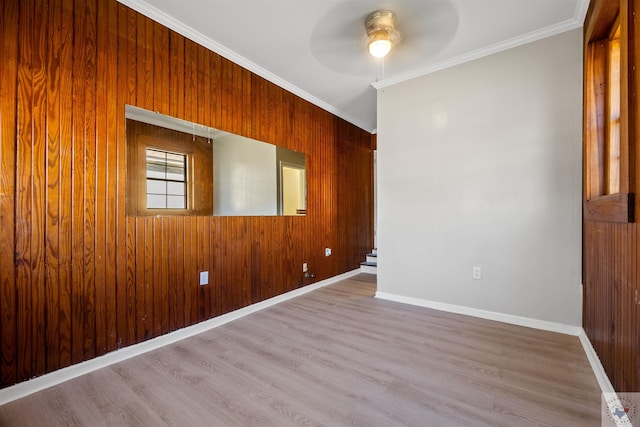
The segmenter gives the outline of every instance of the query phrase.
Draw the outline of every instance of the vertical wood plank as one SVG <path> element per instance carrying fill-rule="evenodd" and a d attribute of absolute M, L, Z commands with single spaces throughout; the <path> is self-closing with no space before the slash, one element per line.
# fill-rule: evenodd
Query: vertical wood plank
<path fill-rule="evenodd" d="M 16 154 L 16 133 L 17 87 L 18 58 L 19 14 L 19 2 L 3 2 L 0 8 L 0 151 L 0 387 L 13 384 L 17 381 L 17 340 L 16 269 L 15 259 L 17 253 L 15 243 L 16 219 L 16 177 L 17 173 Z"/>
<path fill-rule="evenodd" d="M 95 233 L 94 237 L 95 245 L 95 349 L 96 355 L 101 355 L 110 350 L 106 340 L 109 334 L 107 322 L 107 292 L 111 284 L 107 282 L 107 243 L 109 239 L 107 228 L 107 211 L 108 202 L 107 179 L 107 148 L 109 144 L 107 137 L 107 103 L 108 97 L 106 84 L 108 80 L 107 75 L 110 63 L 106 61 L 106 57 L 109 53 L 108 34 L 108 2 L 98 2 L 97 7 L 98 18 L 96 22 L 96 78 L 95 111 L 96 117 L 95 128 L 95 198 L 94 202 L 95 210 Z M 110 241 L 112 247 L 115 241 Z M 111 310 L 116 309 L 112 305 Z"/>
<path fill-rule="evenodd" d="M 163 276 L 162 265 L 167 261 L 164 255 L 163 226 L 162 222 L 163 218 L 153 218 L 153 229 L 152 240 L 150 248 L 151 252 L 151 257 L 149 260 L 152 267 L 151 285 L 152 293 L 147 295 L 151 295 L 151 301 L 149 304 L 153 313 L 150 337 L 162 335 L 162 320 L 161 316 L 162 310 L 162 298 L 164 277 Z"/>
<path fill-rule="evenodd" d="M 251 250 L 251 264 L 250 268 L 251 276 L 251 301 L 254 303 L 261 301 L 260 286 L 262 282 L 261 272 L 262 274 L 261 255 L 261 250 L 263 239 L 261 239 L 262 227 L 262 217 L 254 218 L 254 223 L 253 232 L 251 238 L 252 249 Z"/>
<path fill-rule="evenodd" d="M 168 319 L 169 323 L 168 327 L 170 331 L 175 330 L 184 326 L 184 315 L 183 317 L 184 303 L 183 292 L 184 292 L 182 276 L 184 269 L 181 255 L 184 249 L 182 242 L 183 238 L 183 218 L 178 217 L 170 218 L 170 227 L 168 237 L 168 248 L 169 252 L 168 271 L 168 285 L 169 289 L 168 304 Z"/>
<path fill-rule="evenodd" d="M 117 167 L 117 226 L 117 281 L 118 285 L 117 301 L 119 313 L 125 310 L 126 314 L 118 315 L 117 322 L 120 345 L 129 345 L 137 342 L 138 329 L 136 299 L 137 283 L 136 253 L 135 249 L 136 235 L 136 222 L 126 218 L 126 122 L 119 118 L 116 122 L 117 141 L 116 145 Z M 119 3 L 118 8 L 118 32 L 117 117 L 125 117 L 125 104 L 134 104 L 136 93 L 137 50 L 136 45 L 136 14 Z"/>
<path fill-rule="evenodd" d="M 219 258 L 220 264 L 222 266 L 221 271 L 220 283 L 221 289 L 222 314 L 227 313 L 230 305 L 230 290 L 229 286 L 230 280 L 230 271 L 232 267 L 231 263 L 228 262 L 229 257 L 228 252 L 228 242 L 231 237 L 228 233 L 228 227 L 229 217 L 220 217 L 220 234 L 219 236 L 221 247 Z"/>
<path fill-rule="evenodd" d="M 85 93 L 82 80 L 85 57 L 85 43 L 84 34 L 85 30 L 84 11 L 81 4 L 73 2 L 73 40 L 74 44 L 73 65 L 73 101 L 72 108 L 73 116 L 72 121 L 73 136 L 72 145 L 72 193 L 73 197 L 72 214 L 72 297 L 71 308 L 72 334 L 71 343 L 72 347 L 71 358 L 73 364 L 84 360 L 84 296 L 83 292 L 84 276 L 84 232 L 85 214 L 83 201 L 85 193 L 84 180 L 84 163 L 85 141 L 84 137 Z"/>
<path fill-rule="evenodd" d="M 221 110 L 220 106 L 221 104 L 221 88 L 222 84 L 221 79 L 221 58 L 219 55 L 211 53 L 210 73 L 211 79 L 211 84 L 209 104 L 211 109 L 211 117 L 210 126 L 217 128 L 221 128 Z"/>
<path fill-rule="evenodd" d="M 117 79 L 118 41 L 118 34 L 111 29 L 118 28 L 118 4 L 111 2 L 100 2 L 101 6 L 106 4 L 105 19 L 99 22 L 106 22 L 102 33 L 106 39 L 103 53 L 105 60 L 106 73 L 103 84 L 106 101 L 106 139 L 101 143 L 106 144 L 105 160 L 106 164 L 106 192 L 103 196 L 105 201 L 106 227 L 106 289 L 105 293 L 106 310 L 107 351 L 111 351 L 119 348 L 126 334 L 126 262 L 118 257 L 118 251 L 126 255 L 126 234 L 124 226 L 119 234 L 118 222 L 124 225 L 124 221 L 119 221 L 118 208 L 118 148 L 119 140 L 117 123 L 123 102 L 118 102 L 117 93 L 118 83 Z M 123 318 L 125 322 L 118 322 L 118 318 Z M 118 275 L 120 269 L 124 274 Z M 103 52 L 99 47 L 98 52 Z"/>
<path fill-rule="evenodd" d="M 198 254 L 198 234 L 197 217 L 190 217 L 190 237 L 191 245 L 189 248 L 189 259 L 188 278 L 187 282 L 190 299 L 190 324 L 198 323 L 200 319 L 199 308 L 199 298 L 198 273 L 199 269 Z"/>
<path fill-rule="evenodd" d="M 195 121 L 197 118 L 197 103 L 198 93 L 196 89 L 197 87 L 197 54 L 198 48 L 196 44 L 189 40 L 185 40 L 185 74 L 184 78 L 185 90 L 184 102 L 185 114 L 185 119 L 189 121 Z"/>
<path fill-rule="evenodd" d="M 169 72 L 170 68 L 169 59 L 169 30 L 165 27 L 158 23 L 152 22 L 152 31 L 153 37 L 152 41 L 153 65 L 153 111 L 157 111 L 166 114 L 169 110 Z"/>
<path fill-rule="evenodd" d="M 186 292 L 185 288 L 187 282 L 185 272 L 185 259 L 184 254 L 186 253 L 185 240 L 186 236 L 185 229 L 185 218 L 179 218 L 176 236 L 176 252 L 177 264 L 175 288 L 176 288 L 176 299 L 175 303 L 176 307 L 176 329 L 184 327 L 188 325 L 186 318 L 186 300 L 185 296 Z"/>
<path fill-rule="evenodd" d="M 198 124 L 208 125 L 210 118 L 210 105 L 209 101 L 210 97 L 210 85 L 211 81 L 209 72 L 210 68 L 210 51 L 201 46 L 198 46 L 197 53 L 197 91 L 198 95 L 195 101 L 197 108 L 197 114 L 195 122 Z"/>
<path fill-rule="evenodd" d="M 186 221 L 185 238 L 185 289 L 184 293 L 185 303 L 185 322 L 190 325 L 198 322 L 199 315 L 198 294 L 198 278 L 197 249 L 197 223 L 196 218 L 192 217 Z M 185 75 L 184 79 L 185 89 L 184 109 L 187 120 L 193 121 L 197 121 L 198 115 L 198 99 L 200 96 L 199 77 L 198 70 L 199 46 L 188 39 L 185 43 Z"/>
<path fill-rule="evenodd" d="M 149 19 L 140 14 L 136 14 L 137 70 L 137 75 L 135 84 L 136 96 L 136 106 L 150 110 L 153 110 L 153 54 L 152 50 L 153 42 L 153 22 Z"/>
<path fill-rule="evenodd" d="M 83 35 L 85 39 L 85 60 L 80 71 L 81 75 L 82 88 L 85 92 L 84 121 L 76 124 L 82 128 L 85 148 L 83 157 L 84 187 L 84 250 L 83 259 L 84 263 L 83 314 L 84 338 L 83 361 L 95 357 L 97 344 L 96 323 L 96 226 L 96 129 L 96 122 L 97 118 L 95 113 L 96 101 L 96 9 L 97 11 L 96 0 L 86 0 L 82 17 L 85 22 L 85 31 Z"/>
<path fill-rule="evenodd" d="M 74 50 L 73 37 L 73 0 L 62 0 L 61 8 L 60 83 L 59 96 L 60 100 L 60 190 L 59 231 L 60 235 L 59 250 L 59 258 L 60 262 L 58 299 L 59 303 L 59 352 L 59 367 L 64 367 L 72 364 L 73 314 L 72 300 L 73 296 L 72 288 L 74 283 L 72 258 L 73 250 L 73 178 L 72 174 L 73 156 L 73 109 L 68 107 L 73 104 L 73 54 Z M 53 363 L 48 366 L 53 368 Z"/>
<path fill-rule="evenodd" d="M 59 89 L 61 85 L 60 74 L 62 37 L 61 8 L 61 2 L 51 0 L 49 7 L 49 21 L 46 27 L 48 31 L 47 37 L 50 44 L 47 49 L 47 79 L 46 144 L 47 149 L 46 156 L 46 226 L 45 230 L 46 242 L 45 263 L 47 267 L 45 280 L 46 302 L 46 370 L 50 371 L 60 367 L 60 326 L 59 322 L 60 314 L 59 298 L 60 278 L 60 221 L 61 213 L 60 202 L 61 182 L 60 157 L 61 153 L 60 122 L 60 98 Z"/>
<path fill-rule="evenodd" d="M 184 234 L 184 256 L 183 260 L 184 264 L 184 312 L 185 324 L 189 325 L 193 323 L 193 316 L 192 314 L 194 310 L 193 303 L 193 283 L 194 271 L 192 250 L 194 243 L 192 239 L 194 234 L 192 230 L 193 217 L 189 217 L 184 220 L 185 225 Z"/>
<path fill-rule="evenodd" d="M 171 318 L 170 331 L 186 326 L 185 317 L 185 284 L 184 275 L 185 271 L 184 256 L 184 233 L 185 227 L 184 218 L 176 218 L 173 224 L 173 228 L 169 238 L 173 240 L 169 243 L 171 252 L 171 267 L 169 283 L 171 293 L 170 314 Z M 170 30 L 167 41 L 169 52 L 168 77 L 168 108 L 171 116 L 180 118 L 184 117 L 185 77 L 185 41 L 183 37 Z"/>
<path fill-rule="evenodd" d="M 126 318 L 126 342 L 122 336 L 123 345 L 137 342 L 137 323 L 136 294 L 138 279 L 138 271 L 136 262 L 137 258 L 137 230 L 135 218 L 126 218 L 126 225 L 127 236 L 126 245 L 126 257 L 127 261 L 126 266 L 126 311 L 119 316 L 119 320 Z M 121 296 L 119 293 L 119 305 Z"/>
<path fill-rule="evenodd" d="M 31 239 L 33 226 L 31 221 L 32 211 L 32 165 L 33 159 L 32 152 L 31 123 L 33 114 L 32 101 L 33 94 L 31 66 L 31 47 L 37 45 L 33 40 L 33 24 L 34 6 L 33 2 L 21 3 L 19 20 L 20 34 L 19 40 L 18 73 L 17 77 L 18 101 L 17 109 L 24 112 L 17 117 L 16 178 L 16 241 L 15 245 L 17 305 L 18 318 L 17 327 L 18 332 L 17 353 L 17 375 L 19 381 L 29 378 L 33 375 L 32 359 L 36 357 L 37 349 L 33 347 L 34 339 L 34 333 L 31 316 L 33 306 L 37 310 L 37 305 L 33 303 L 32 290 L 32 244 Z"/>
<path fill-rule="evenodd" d="M 197 242 L 196 246 L 197 258 L 197 272 L 209 271 L 209 256 L 208 252 L 210 235 L 209 223 L 208 218 L 200 216 L 196 217 L 197 231 Z M 198 321 L 206 320 L 210 315 L 210 296 L 209 285 L 200 285 L 198 280 L 197 302 L 198 310 Z"/>
<path fill-rule="evenodd" d="M 211 269 L 210 274 L 210 287 L 211 311 L 211 316 L 214 317 L 219 316 L 221 312 L 220 289 L 221 282 L 220 275 L 221 265 L 219 261 L 220 245 L 219 217 L 213 217 L 211 220 L 211 234 L 210 253 L 211 261 L 210 265 Z"/>
<path fill-rule="evenodd" d="M 146 281 L 145 270 L 145 224 L 146 218 L 140 217 L 137 217 L 129 221 L 135 223 L 135 263 L 136 279 L 135 284 L 136 328 L 136 338 L 135 342 L 141 342 L 146 339 L 145 328 L 146 313 L 145 298 Z"/>
<path fill-rule="evenodd" d="M 241 297 L 239 307 L 244 307 L 250 304 L 251 289 L 250 286 L 250 275 L 248 274 L 250 266 L 250 251 L 251 247 L 247 238 L 250 236 L 249 223 L 249 218 L 245 217 L 241 217 L 239 220 L 239 229 L 241 241 L 239 254 L 240 258 L 240 282 L 242 290 L 240 297 Z"/>
<path fill-rule="evenodd" d="M 144 314 L 142 319 L 143 323 L 143 335 L 144 341 L 156 335 L 154 335 L 156 316 L 154 300 L 154 294 L 156 283 L 154 273 L 154 245 L 156 229 L 156 218 L 147 216 L 144 220 L 144 279 L 143 300 Z"/>
<path fill-rule="evenodd" d="M 169 329 L 169 312 L 168 308 L 169 304 L 168 298 L 169 294 L 168 289 L 168 265 L 169 260 L 167 243 L 168 237 L 167 231 L 168 217 L 161 217 L 155 219 L 154 236 L 154 297 L 154 332 L 153 336 L 158 336 L 167 333 Z"/>
<path fill-rule="evenodd" d="M 185 78 L 185 38 L 170 30 L 168 44 L 169 42 L 169 91 L 168 95 L 169 105 L 169 115 L 179 118 L 184 118 Z"/>
<path fill-rule="evenodd" d="M 32 327 L 35 328 L 33 349 L 34 355 L 32 367 L 33 375 L 43 375 L 46 371 L 46 289 L 45 278 L 46 274 L 45 263 L 46 250 L 45 246 L 46 236 L 46 203 L 47 143 L 46 139 L 47 95 L 46 64 L 47 60 L 48 34 L 46 30 L 48 17 L 48 8 L 45 0 L 37 0 L 35 5 L 34 26 L 34 46 L 31 65 L 33 82 L 32 103 L 33 118 L 32 127 L 32 215 L 31 242 L 33 298 L 31 307 L 32 317 Z"/>
<path fill-rule="evenodd" d="M 162 250 L 162 255 L 159 260 L 160 264 L 157 269 L 161 270 L 160 295 L 160 317 L 159 321 L 160 325 L 160 333 L 153 336 L 169 333 L 169 305 L 170 303 L 169 298 L 170 294 L 169 289 L 169 275 L 168 268 L 170 260 L 169 255 L 169 249 L 167 244 L 169 239 L 169 218 L 163 217 L 160 221 L 161 228 Z"/>
<path fill-rule="evenodd" d="M 229 129 L 229 131 L 233 132 L 233 127 L 231 121 L 232 95 L 231 91 L 232 77 L 232 64 L 225 58 L 221 58 L 220 68 L 221 70 L 221 79 L 220 98 L 221 102 L 220 111 L 220 125 L 221 129 Z"/>

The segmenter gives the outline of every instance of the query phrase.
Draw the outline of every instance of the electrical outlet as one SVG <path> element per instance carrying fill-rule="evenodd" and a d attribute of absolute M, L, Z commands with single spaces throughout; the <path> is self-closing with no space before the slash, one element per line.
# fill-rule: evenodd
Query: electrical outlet
<path fill-rule="evenodd" d="M 475 280 L 481 280 L 482 278 L 482 271 L 481 267 L 473 267 L 472 274 L 472 278 Z"/>
<path fill-rule="evenodd" d="M 204 271 L 200 272 L 200 285 L 207 285 L 208 283 L 208 271 Z"/>
<path fill-rule="evenodd" d="M 325 248 L 325 255 L 326 257 L 330 256 L 332 252 L 331 249 L 332 248 Z"/>
<path fill-rule="evenodd" d="M 308 267 L 307 263 L 303 263 L 302 270 L 303 272 L 307 272 L 308 271 Z"/>

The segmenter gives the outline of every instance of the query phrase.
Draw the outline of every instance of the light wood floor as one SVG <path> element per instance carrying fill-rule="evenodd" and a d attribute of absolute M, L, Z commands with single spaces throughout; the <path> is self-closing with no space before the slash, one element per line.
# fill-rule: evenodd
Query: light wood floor
<path fill-rule="evenodd" d="M 100 370 L 0 407 L 0 426 L 134 425 L 219 426 L 522 426 L 600 426 L 600 391 L 578 338 L 374 299 L 375 276 L 363 274 L 280 304 L 186 340 Z"/>

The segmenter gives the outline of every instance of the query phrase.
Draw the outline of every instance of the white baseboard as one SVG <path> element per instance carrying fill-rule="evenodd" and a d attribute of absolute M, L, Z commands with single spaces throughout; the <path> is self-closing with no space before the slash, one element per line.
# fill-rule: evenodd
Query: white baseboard
<path fill-rule="evenodd" d="M 579 338 L 588 360 L 591 366 L 597 381 L 603 393 L 616 393 L 603 367 L 599 358 L 582 327 L 569 325 L 529 318 L 505 314 L 461 306 L 402 296 L 380 292 L 376 292 L 376 298 L 397 302 L 459 314 L 491 320 L 548 331 L 556 332 L 574 336 Z"/>
<path fill-rule="evenodd" d="M 450 304 L 391 294 L 380 292 L 376 292 L 376 298 L 397 302 L 454 313 L 507 323 L 522 326 L 543 330 L 561 333 L 574 336 L 579 336 L 582 330 L 581 326 L 575 326 L 524 317 L 483 310 L 469 307 Z"/>
<path fill-rule="evenodd" d="M 289 292 L 212 319 L 170 333 L 138 344 L 132 345 L 96 358 L 55 371 L 50 373 L 0 390 L 0 405 L 5 404 L 88 373 L 209 330 L 274 305 L 359 274 L 360 268 Z M 598 383 L 603 393 L 611 393 L 615 391 L 603 367 L 584 330 L 580 327 L 561 324 L 465 307 L 384 293 L 376 292 L 376 298 L 444 311 L 461 314 L 523 326 L 577 336 L 580 340 Z"/>
<path fill-rule="evenodd" d="M 595 376 L 603 393 L 615 393 L 615 390 L 611 383 L 597 354 L 584 330 L 581 330 L 581 332 L 578 336 L 580 340 L 586 355 L 590 363 Z"/>
<path fill-rule="evenodd" d="M 352 271 L 285 293 L 243 308 L 158 337 L 111 352 L 99 357 L 64 368 L 0 390 L 0 405 L 2 405 L 91 372 L 125 360 L 212 329 L 274 305 L 291 299 L 356 275 L 360 273 L 360 268 Z"/>
<path fill-rule="evenodd" d="M 377 267 L 361 265 L 360 270 L 360 272 L 370 274 L 377 274 Z"/>

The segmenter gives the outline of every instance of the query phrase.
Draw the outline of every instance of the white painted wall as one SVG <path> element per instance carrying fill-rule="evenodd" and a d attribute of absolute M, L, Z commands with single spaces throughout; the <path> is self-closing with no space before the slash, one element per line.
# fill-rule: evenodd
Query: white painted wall
<path fill-rule="evenodd" d="M 256 216 L 265 215 L 277 215 L 277 184 L 276 149 L 273 145 L 231 134 L 215 140 L 213 146 L 214 170 L 214 215 L 252 215 Z"/>
<path fill-rule="evenodd" d="M 581 325 L 581 188 L 582 30 L 579 29 L 378 90 L 378 292 L 571 325 Z M 472 280 L 473 266 L 482 266 L 482 280 Z"/>

